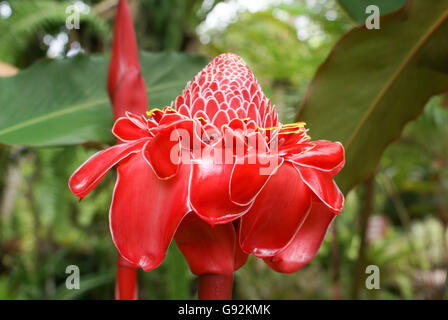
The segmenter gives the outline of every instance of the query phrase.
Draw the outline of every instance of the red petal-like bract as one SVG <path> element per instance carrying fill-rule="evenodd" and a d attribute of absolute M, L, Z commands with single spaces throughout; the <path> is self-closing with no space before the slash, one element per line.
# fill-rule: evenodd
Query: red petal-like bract
<path fill-rule="evenodd" d="M 273 269 L 279 272 L 290 273 L 297 271 L 309 263 L 316 255 L 322 243 L 328 228 L 335 215 L 324 205 L 316 201 L 317 202 L 313 202 L 311 211 L 303 224 L 289 245 L 280 252 L 272 257 L 265 259 L 265 262 Z"/>
<path fill-rule="evenodd" d="M 338 172 L 333 172 L 342 166 L 345 160 L 343 146 L 339 143 L 334 143 L 329 141 L 319 140 L 317 141 L 313 141 L 309 143 L 310 147 L 306 149 L 306 152 L 301 152 L 297 154 L 292 154 L 289 159 L 300 166 L 319 170 L 333 173 L 333 175 Z"/>
<path fill-rule="evenodd" d="M 234 203 L 242 205 L 247 205 L 254 202 L 255 199 L 262 190 L 271 177 L 283 163 L 283 159 L 275 156 L 263 155 L 258 155 L 257 160 L 263 160 L 255 163 L 247 163 L 249 162 L 247 158 L 243 158 L 240 162 L 235 163 L 230 180 L 230 198 Z M 261 170 L 265 170 L 267 174 L 260 174 Z"/>
<path fill-rule="evenodd" d="M 288 244 L 302 224 L 306 218 L 311 207 L 311 192 L 303 182 L 292 165 L 286 162 L 271 178 L 265 187 L 258 196 L 250 210 L 241 218 L 240 243 L 243 251 L 254 254 L 259 257 L 268 257 L 274 255 Z"/>
<path fill-rule="evenodd" d="M 175 237 L 176 243 L 188 262 L 191 270 L 195 275 L 214 274 L 219 274 L 223 275 L 233 273 L 235 266 L 235 253 L 236 239 L 235 230 L 232 223 L 223 224 L 212 227 L 193 213 L 190 213 L 182 222 L 177 231 Z"/>
<path fill-rule="evenodd" d="M 333 180 L 333 174 L 326 172 L 322 172 L 318 170 L 296 166 L 296 167 L 299 172 L 302 179 L 315 194 L 329 209 L 335 213 L 339 213 L 342 209 L 344 204 L 344 197 L 342 193 L 339 189 L 336 184 Z"/>
<path fill-rule="evenodd" d="M 230 200 L 229 183 L 233 169 L 235 163 L 223 163 L 226 161 L 219 161 L 222 163 L 216 163 L 216 159 L 222 155 L 215 156 L 216 152 L 222 149 L 218 147 L 206 147 L 200 159 L 193 159 L 192 172 L 190 187 L 190 200 L 193 210 L 203 219 L 212 225 L 220 223 L 227 223 L 236 219 L 245 213 L 249 207 L 236 204 Z"/>
<path fill-rule="evenodd" d="M 110 211 L 110 223 L 113 240 L 121 255 L 146 271 L 153 269 L 160 265 L 177 228 L 183 218 L 190 210 L 187 204 L 189 167 L 184 165 L 180 166 L 178 174 L 173 179 L 161 180 L 157 178 L 140 153 L 118 165 L 118 176 Z"/>
<path fill-rule="evenodd" d="M 145 139 L 141 139 L 131 143 L 116 145 L 95 154 L 91 157 L 79 168 L 72 175 L 69 180 L 69 186 L 71 191 L 81 200 L 91 191 L 92 191 L 112 167 L 132 154 L 139 152 L 144 145 L 149 140 Z"/>
<path fill-rule="evenodd" d="M 144 138 L 148 136 L 148 130 L 146 120 L 144 123 L 142 119 L 134 118 L 129 114 L 130 117 L 121 117 L 117 119 L 112 129 L 112 133 L 120 140 L 124 142 L 128 142 Z"/>

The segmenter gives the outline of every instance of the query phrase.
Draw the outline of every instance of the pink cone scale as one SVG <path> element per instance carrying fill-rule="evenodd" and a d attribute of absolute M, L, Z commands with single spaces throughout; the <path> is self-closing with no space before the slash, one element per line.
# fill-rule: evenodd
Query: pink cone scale
<path fill-rule="evenodd" d="M 261 258 L 274 270 L 287 273 L 294 272 L 308 264 L 318 252 L 330 223 L 343 207 L 345 199 L 333 179 L 345 164 L 344 149 L 340 143 L 321 140 L 311 141 L 303 122 L 284 124 L 280 123 L 275 108 L 264 94 L 248 66 L 237 54 L 227 53 L 215 58 L 187 84 L 182 94 L 177 97 L 170 106 L 152 110 L 145 114 L 128 113 L 117 119 L 112 131 L 123 143 L 99 152 L 86 161 L 69 179 L 70 190 L 81 199 L 91 191 L 112 167 L 117 166 L 118 175 L 110 210 L 110 224 L 113 240 L 121 255 L 134 265 L 148 271 L 160 265 L 173 238 L 186 258 L 193 273 L 198 275 L 231 273 L 245 263 L 248 253 Z"/>

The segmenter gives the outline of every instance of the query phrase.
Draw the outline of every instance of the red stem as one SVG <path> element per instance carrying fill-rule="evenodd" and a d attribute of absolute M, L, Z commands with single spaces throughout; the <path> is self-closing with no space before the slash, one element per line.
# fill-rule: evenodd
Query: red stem
<path fill-rule="evenodd" d="M 221 275 L 209 274 L 199 275 L 198 296 L 199 300 L 232 300 L 233 274 Z"/>
<path fill-rule="evenodd" d="M 135 267 L 118 254 L 117 259 L 117 271 L 116 275 L 115 298 L 117 300 L 138 300 L 137 281 L 137 268 Z"/>
<path fill-rule="evenodd" d="M 124 116 L 126 111 L 138 114 L 146 113 L 148 103 L 145 83 L 141 71 L 139 62 L 138 49 L 131 12 L 128 4 L 126 0 L 119 0 L 115 20 L 113 45 L 109 68 L 108 79 L 108 92 L 113 108 L 115 120 L 119 117 Z M 138 298 L 137 291 L 137 269 L 118 254 L 117 261 L 117 266 L 115 296 L 117 300 L 135 300 Z M 121 142 L 117 139 L 117 144 Z"/>

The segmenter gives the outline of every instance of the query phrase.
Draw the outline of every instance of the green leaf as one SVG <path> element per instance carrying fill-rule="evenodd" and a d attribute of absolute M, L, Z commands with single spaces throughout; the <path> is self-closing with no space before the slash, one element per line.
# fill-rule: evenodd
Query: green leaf
<path fill-rule="evenodd" d="M 73 58 L 58 60 L 47 60 L 37 63 L 13 77 L 0 79 L 0 143 L 39 146 L 72 145 L 91 141 L 100 142 L 114 141 L 111 132 L 113 117 L 106 89 L 107 74 L 109 59 L 101 56 L 81 56 Z M 162 107 L 169 104 L 180 93 L 187 83 L 207 63 L 204 58 L 187 54 L 171 53 L 141 53 L 141 65 L 148 91 L 149 103 L 151 107 Z"/>
<path fill-rule="evenodd" d="M 448 0 L 414 0 L 399 12 L 383 17 L 380 30 L 368 30 L 362 26 L 351 30 L 338 42 L 325 62 L 321 65 L 308 89 L 307 96 L 297 118 L 308 122 L 312 139 L 323 139 L 340 141 L 346 149 L 346 166 L 336 179 L 345 193 L 357 183 L 368 176 L 374 169 L 387 145 L 398 138 L 405 124 L 419 115 L 429 98 L 434 95 L 448 90 Z"/>
<path fill-rule="evenodd" d="M 379 9 L 381 15 L 383 15 L 397 10 L 401 8 L 406 4 L 406 0 L 337 0 L 340 4 L 354 20 L 361 24 L 364 24 L 366 19 L 371 13 L 366 13 L 366 8 L 370 5 L 376 5 Z"/>

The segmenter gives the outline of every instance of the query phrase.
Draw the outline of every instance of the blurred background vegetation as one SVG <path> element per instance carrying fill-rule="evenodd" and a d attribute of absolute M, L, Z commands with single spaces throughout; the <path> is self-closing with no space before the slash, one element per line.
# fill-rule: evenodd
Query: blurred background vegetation
<path fill-rule="evenodd" d="M 422 116 L 408 125 L 400 139 L 388 147 L 374 176 L 350 192 L 347 197 L 346 206 L 330 230 L 316 259 L 308 266 L 296 273 L 288 275 L 275 273 L 260 260 L 251 258 L 236 274 L 234 298 L 240 299 L 446 299 L 446 279 L 448 264 L 448 97 L 442 95 L 430 100 Z M 113 299 L 116 251 L 109 235 L 108 210 L 114 179 L 110 174 L 87 199 L 80 204 L 66 186 L 68 177 L 85 159 L 98 150 L 88 145 L 40 149 L 24 147 L 0 146 L 0 299 Z M 335 0 L 259 0 L 255 1 L 233 0 L 130 0 L 140 48 L 149 51 L 184 51 L 212 57 L 224 52 L 234 51 L 244 58 L 259 80 L 265 92 L 278 107 L 282 123 L 293 120 L 304 98 L 306 89 L 317 68 L 324 60 L 337 40 L 356 23 L 343 11 Z M 42 59 L 60 59 L 88 53 L 108 53 L 111 48 L 113 21 L 117 1 L 0 0 L 0 75 L 9 75 Z M 139 294 L 142 299 L 189 299 L 195 297 L 196 283 L 179 251 L 172 245 L 161 267 L 149 273 L 139 272 Z M 365 289 L 365 267 L 370 264 L 378 265 L 381 272 L 381 290 Z M 66 7 L 73 4 L 83 7 L 80 30 L 66 30 Z M 72 264 L 80 266 L 81 290 L 67 290 L 65 286 L 65 267 Z"/>

